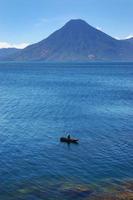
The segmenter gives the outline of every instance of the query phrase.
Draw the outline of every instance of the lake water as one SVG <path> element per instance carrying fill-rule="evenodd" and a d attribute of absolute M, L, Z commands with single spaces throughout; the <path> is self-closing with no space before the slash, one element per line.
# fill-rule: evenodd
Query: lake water
<path fill-rule="evenodd" d="M 0 200 L 54 200 L 65 199 L 69 200 L 78 199 L 97 199 L 100 194 L 104 195 L 108 193 L 112 195 L 121 187 L 122 188 L 130 182 L 130 193 L 133 188 L 133 158 L 133 63 L 102 63 L 66 64 L 26 63 L 0 63 Z M 78 145 L 71 144 L 71 145 L 60 143 L 59 138 L 66 135 L 68 133 L 80 140 Z"/>

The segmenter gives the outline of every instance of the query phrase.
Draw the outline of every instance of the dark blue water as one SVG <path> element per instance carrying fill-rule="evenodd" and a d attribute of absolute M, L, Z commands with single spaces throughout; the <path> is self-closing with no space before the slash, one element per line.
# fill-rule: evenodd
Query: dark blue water
<path fill-rule="evenodd" d="M 39 200 L 46 196 L 48 199 L 65 197 L 64 193 L 57 191 L 59 184 L 66 184 L 70 185 L 79 184 L 103 185 L 100 183 L 113 182 L 119 182 L 133 179 L 133 63 L 101 63 L 79 64 L 55 64 L 33 63 L 1 63 L 0 66 L 0 191 L 1 199 L 6 200 L 15 199 Z M 74 137 L 80 139 L 79 145 L 69 145 L 60 143 L 59 138 L 67 133 L 69 133 Z M 45 188 L 46 192 L 38 193 Z M 72 199 L 72 196 L 66 198 Z"/>

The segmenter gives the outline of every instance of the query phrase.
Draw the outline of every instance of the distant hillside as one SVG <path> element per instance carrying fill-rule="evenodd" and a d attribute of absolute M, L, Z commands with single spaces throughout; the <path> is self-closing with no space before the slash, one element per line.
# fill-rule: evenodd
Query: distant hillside
<path fill-rule="evenodd" d="M 124 40 L 127 42 L 128 42 L 133 45 L 133 37 L 131 38 Z"/>
<path fill-rule="evenodd" d="M 67 23 L 60 29 L 56 31 L 47 38 L 35 44 L 29 46 L 17 53 L 12 56 L 8 56 L 5 60 L 24 61 L 32 61 L 36 60 L 49 61 L 56 61 L 60 62 L 73 61 L 110 61 L 133 61 L 133 46 L 131 43 L 115 39 L 104 33 L 94 28 L 82 20 L 78 19 L 79 20 L 71 20 Z"/>
<path fill-rule="evenodd" d="M 20 52 L 20 49 L 12 48 L 4 48 L 0 49 L 0 59 L 2 59 L 7 58 L 7 57 L 19 52 Z"/>

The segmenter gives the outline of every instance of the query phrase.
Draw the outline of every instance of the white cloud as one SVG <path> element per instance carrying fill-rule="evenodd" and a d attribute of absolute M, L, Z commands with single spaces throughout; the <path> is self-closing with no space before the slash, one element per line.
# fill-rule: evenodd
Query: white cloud
<path fill-rule="evenodd" d="M 102 31 L 102 28 L 97 26 L 96 29 Z"/>
<path fill-rule="evenodd" d="M 0 48 L 15 48 L 22 49 L 29 45 L 28 43 L 22 43 L 16 44 L 5 42 L 0 42 Z"/>
<path fill-rule="evenodd" d="M 126 37 L 124 38 L 127 39 L 133 38 L 133 34 L 130 34 Z"/>
<path fill-rule="evenodd" d="M 120 40 L 122 39 L 116 36 L 114 38 L 118 40 Z"/>
<path fill-rule="evenodd" d="M 118 37 L 113 37 L 118 40 L 123 40 L 133 38 L 133 34 L 129 34 L 128 36 L 122 38 Z"/>

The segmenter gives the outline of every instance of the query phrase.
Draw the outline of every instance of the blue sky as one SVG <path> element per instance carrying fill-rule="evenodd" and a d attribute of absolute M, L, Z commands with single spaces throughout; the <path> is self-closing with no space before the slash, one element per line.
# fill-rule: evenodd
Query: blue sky
<path fill-rule="evenodd" d="M 89 24 L 100 29 L 110 35 L 114 37 L 121 38 L 125 38 L 129 36 L 133 36 L 133 26 L 132 22 L 133 16 L 133 0 L 0 0 L 0 47 L 6 47 L 11 46 L 22 47 L 28 44 L 34 43 L 40 41 L 46 37 L 55 30 L 60 28 L 65 23 L 69 20 L 79 18 L 86 20 Z"/>

